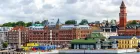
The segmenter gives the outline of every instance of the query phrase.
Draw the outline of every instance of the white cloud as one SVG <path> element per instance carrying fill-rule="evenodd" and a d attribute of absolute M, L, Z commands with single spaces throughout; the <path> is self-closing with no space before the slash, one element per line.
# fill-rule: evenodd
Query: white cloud
<path fill-rule="evenodd" d="M 74 19 L 78 21 L 80 21 L 82 19 L 88 19 L 90 22 L 98 20 L 101 21 L 103 19 L 107 19 L 105 18 L 112 19 L 119 19 L 119 7 L 122 1 L 120 0 L 0 0 L 0 24 L 8 22 L 10 22 L 22 20 L 26 22 L 34 20 L 35 21 L 39 20 L 40 21 L 46 18 L 50 19 L 54 18 L 55 19 L 60 18 L 63 23 L 65 20 Z M 140 7 L 139 0 L 125 0 L 125 1 L 127 8 L 128 16 L 128 20 L 137 19 L 140 17 L 139 14 L 140 10 L 139 12 Z"/>

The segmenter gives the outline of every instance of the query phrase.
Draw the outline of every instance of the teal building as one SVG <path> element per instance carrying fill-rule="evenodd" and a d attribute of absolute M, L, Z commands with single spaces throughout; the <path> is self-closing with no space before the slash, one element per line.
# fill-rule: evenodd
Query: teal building
<path fill-rule="evenodd" d="M 92 34 L 87 37 L 88 38 L 80 39 L 75 39 L 71 41 L 71 49 L 91 49 L 89 50 L 96 49 L 112 49 L 117 48 L 117 41 L 115 40 L 110 40 L 105 38 L 102 34 L 98 33 L 92 33 Z"/>

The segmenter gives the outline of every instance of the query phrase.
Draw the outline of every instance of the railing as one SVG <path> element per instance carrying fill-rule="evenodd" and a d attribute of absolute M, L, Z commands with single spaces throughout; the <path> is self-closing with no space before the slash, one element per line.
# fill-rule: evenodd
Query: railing
<path fill-rule="evenodd" d="M 21 52 L 0 52 L 0 54 L 27 54 L 29 53 Z"/>

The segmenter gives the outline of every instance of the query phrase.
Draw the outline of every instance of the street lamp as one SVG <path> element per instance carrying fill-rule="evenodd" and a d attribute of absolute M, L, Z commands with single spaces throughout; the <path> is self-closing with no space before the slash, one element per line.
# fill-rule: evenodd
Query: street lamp
<path fill-rule="evenodd" d="M 21 48 L 21 29 L 18 30 L 19 34 L 19 43 L 18 48 Z"/>
<path fill-rule="evenodd" d="M 50 42 L 52 45 L 52 30 L 50 30 Z"/>

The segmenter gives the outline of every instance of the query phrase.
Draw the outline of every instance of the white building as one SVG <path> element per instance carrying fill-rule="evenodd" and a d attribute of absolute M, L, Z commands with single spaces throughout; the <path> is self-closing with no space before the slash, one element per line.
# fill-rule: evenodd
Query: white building
<path fill-rule="evenodd" d="M 108 20 L 104 21 L 103 20 L 103 24 L 105 25 L 101 26 L 101 30 L 102 29 L 100 33 L 107 38 L 111 36 L 118 36 L 117 29 L 118 29 L 116 20 L 113 20 L 113 19 L 109 22 Z"/>
<path fill-rule="evenodd" d="M 8 36 L 7 35 L 9 30 L 10 30 L 14 27 L 0 27 L 0 45 L 2 48 L 2 42 L 8 41 L 7 40 Z"/>
<path fill-rule="evenodd" d="M 101 34 L 107 38 L 109 38 L 111 36 L 118 36 L 117 29 L 118 28 L 102 28 L 103 30 L 103 32 L 100 32 Z"/>
<path fill-rule="evenodd" d="M 7 37 L 8 31 L 9 31 L 14 27 L 0 27 L 0 41 L 7 41 Z"/>

